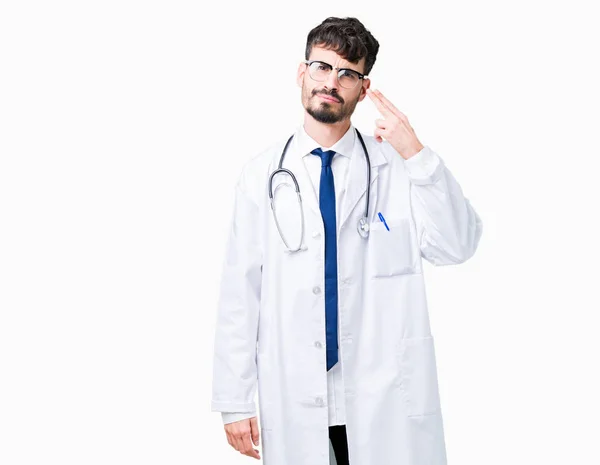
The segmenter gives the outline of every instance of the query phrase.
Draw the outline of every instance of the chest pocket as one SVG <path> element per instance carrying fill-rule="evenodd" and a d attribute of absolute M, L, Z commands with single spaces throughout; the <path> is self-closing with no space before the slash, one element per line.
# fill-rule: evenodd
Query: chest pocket
<path fill-rule="evenodd" d="M 389 231 L 383 222 L 377 221 L 370 224 L 367 264 L 370 276 L 375 277 L 387 277 L 418 272 L 418 256 L 415 241 L 411 233 L 411 226 L 408 218 L 386 219 Z"/>

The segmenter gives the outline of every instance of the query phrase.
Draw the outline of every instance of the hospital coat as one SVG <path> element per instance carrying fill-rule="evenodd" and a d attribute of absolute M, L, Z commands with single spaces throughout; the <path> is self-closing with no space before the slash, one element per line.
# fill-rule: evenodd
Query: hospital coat
<path fill-rule="evenodd" d="M 336 225 L 339 225 L 340 213 L 346 190 L 346 181 L 352 155 L 354 151 L 354 144 L 361 144 L 356 135 L 354 127 L 350 126 L 346 132 L 333 146 L 324 148 L 336 152 L 331 161 L 331 167 L 334 179 L 336 206 Z M 343 376 L 341 364 L 339 360 L 327 373 L 329 426 L 345 424 L 345 409 Z M 310 153 L 313 149 L 321 146 L 304 129 L 301 124 L 296 135 L 297 139 L 295 151 L 300 156 L 309 175 L 318 199 L 320 194 L 320 182 L 322 159 Z M 222 419 L 225 424 L 256 416 L 256 412 L 240 412 L 236 413 L 222 412 Z M 340 342 L 339 318 L 338 320 L 338 346 Z"/>
<path fill-rule="evenodd" d="M 361 132 L 370 155 L 371 171 L 369 219 L 371 230 L 366 240 L 357 233 L 357 221 L 365 212 L 367 172 L 361 143 L 354 144 L 348 172 L 345 195 L 338 215 L 338 292 L 339 358 L 344 378 L 345 419 L 350 465 L 446 465 L 446 455 L 433 335 L 430 328 L 423 276 L 423 259 L 437 266 L 463 263 L 475 253 L 482 231 L 482 221 L 440 156 L 428 146 L 406 161 L 385 139 L 382 143 Z M 329 465 L 329 453 L 324 288 L 324 230 L 317 194 L 302 159 L 298 126 L 283 165 L 295 174 L 301 190 L 303 211 L 299 207 L 289 176 L 277 175 L 273 181 L 277 218 L 288 242 L 294 247 L 301 235 L 303 214 L 305 232 L 301 251 L 289 253 L 277 231 L 269 203 L 268 178 L 276 167 L 288 136 L 277 141 L 245 164 L 236 184 L 234 209 L 221 278 L 214 345 L 212 410 L 222 412 L 256 412 L 255 396 L 258 392 L 258 407 L 264 465 Z M 378 219 L 377 212 L 383 213 L 389 229 Z"/>

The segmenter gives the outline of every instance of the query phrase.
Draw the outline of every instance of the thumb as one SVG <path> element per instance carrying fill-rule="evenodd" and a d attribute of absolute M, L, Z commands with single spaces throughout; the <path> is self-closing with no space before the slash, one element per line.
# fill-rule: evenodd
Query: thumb
<path fill-rule="evenodd" d="M 251 426 L 251 436 L 254 444 L 257 446 L 259 445 L 259 441 L 260 437 L 258 425 L 257 421 L 257 417 L 252 417 L 250 422 Z"/>

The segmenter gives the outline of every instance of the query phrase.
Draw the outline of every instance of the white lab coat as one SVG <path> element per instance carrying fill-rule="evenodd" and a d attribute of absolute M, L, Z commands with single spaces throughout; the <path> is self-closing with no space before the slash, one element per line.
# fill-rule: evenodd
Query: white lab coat
<path fill-rule="evenodd" d="M 428 146 L 406 161 L 385 141 L 381 143 L 361 132 L 371 158 L 371 172 L 369 220 L 372 227 L 368 240 L 357 234 L 357 222 L 364 212 L 367 174 L 362 146 L 358 140 L 351 158 L 348 182 L 338 224 L 338 314 L 340 333 L 339 359 L 344 375 L 346 422 L 350 465 L 446 465 L 446 452 L 438 386 L 434 340 L 430 328 L 422 269 L 422 258 L 437 266 L 463 263 L 475 253 L 482 231 L 482 222 L 439 155 Z M 236 186 L 234 211 L 222 274 L 214 346 L 212 410 L 222 412 L 254 412 L 257 389 L 263 462 L 267 465 L 329 465 L 329 456 L 324 289 L 324 230 L 318 200 L 300 156 L 295 156 L 292 140 L 283 165 L 295 174 L 302 194 L 305 228 L 303 251 L 289 253 L 280 238 L 269 206 L 268 177 L 277 166 L 288 135 L 245 164 Z M 300 214 L 295 194 L 277 188 L 280 183 L 294 184 L 289 177 L 277 175 L 273 180 L 279 222 L 291 246 L 296 244 L 301 229 Z M 390 230 L 378 219 L 377 212 L 383 213 Z"/>

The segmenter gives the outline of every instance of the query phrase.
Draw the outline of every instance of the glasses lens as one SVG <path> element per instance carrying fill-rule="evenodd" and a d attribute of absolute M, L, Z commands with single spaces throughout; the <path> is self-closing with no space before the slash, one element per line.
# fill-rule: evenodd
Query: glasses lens
<path fill-rule="evenodd" d="M 359 76 L 357 73 L 350 70 L 342 70 L 338 76 L 338 80 L 341 86 L 345 88 L 351 89 L 355 87 L 359 80 Z"/>
<path fill-rule="evenodd" d="M 310 65 L 310 74 L 313 79 L 320 82 L 327 80 L 332 69 L 329 65 L 316 61 Z M 338 79 L 340 86 L 350 89 L 355 87 L 360 79 L 358 73 L 351 70 L 341 70 L 338 75 Z"/>
<path fill-rule="evenodd" d="M 320 62 L 316 61 L 310 65 L 310 74 L 313 79 L 317 81 L 325 81 L 328 77 L 332 67 Z"/>

